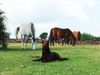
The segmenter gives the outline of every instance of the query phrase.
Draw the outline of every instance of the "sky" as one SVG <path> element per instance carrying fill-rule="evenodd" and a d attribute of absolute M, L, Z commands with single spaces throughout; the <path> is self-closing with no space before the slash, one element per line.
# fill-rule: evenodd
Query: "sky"
<path fill-rule="evenodd" d="M 34 23 L 36 32 L 36 37 L 40 37 L 38 36 L 43 32 L 48 32 L 48 36 L 49 35 L 51 28 L 56 27 L 64 28 L 68 28 L 72 30 L 73 31 L 80 31 L 82 33 L 86 33 L 91 34 L 95 36 L 100 36 L 100 0 L 0 0 L 0 9 L 4 11 L 5 13 L 6 18 L 7 16 L 6 22 L 7 20 L 6 25 L 7 31 L 11 34 L 10 38 L 15 38 L 15 31 L 17 27 L 24 23 L 27 23 L 25 24 L 32 22 Z"/>

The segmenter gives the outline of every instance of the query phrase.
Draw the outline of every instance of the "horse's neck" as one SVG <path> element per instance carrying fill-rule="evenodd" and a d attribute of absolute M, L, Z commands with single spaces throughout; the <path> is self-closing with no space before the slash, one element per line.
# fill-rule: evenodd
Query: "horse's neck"
<path fill-rule="evenodd" d="M 42 53 L 43 55 L 47 55 L 51 53 L 50 48 L 48 46 L 44 46 L 43 49 Z"/>

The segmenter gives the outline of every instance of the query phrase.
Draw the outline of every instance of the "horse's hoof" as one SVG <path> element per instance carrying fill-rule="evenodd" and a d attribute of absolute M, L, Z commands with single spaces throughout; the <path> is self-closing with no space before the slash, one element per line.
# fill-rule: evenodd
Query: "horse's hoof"
<path fill-rule="evenodd" d="M 31 48 L 34 50 L 37 48 L 33 47 Z"/>
<path fill-rule="evenodd" d="M 35 48 L 32 48 L 32 50 L 35 50 Z"/>

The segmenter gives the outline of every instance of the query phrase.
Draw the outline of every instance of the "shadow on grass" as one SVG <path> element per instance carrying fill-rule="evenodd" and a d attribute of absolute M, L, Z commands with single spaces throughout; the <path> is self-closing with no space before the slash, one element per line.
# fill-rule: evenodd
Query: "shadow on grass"
<path fill-rule="evenodd" d="M 9 48 L 0 48 L 0 51 L 40 51 L 43 49 L 39 47 L 40 48 L 37 48 L 34 50 L 31 48 L 24 48 L 26 49 L 20 48 L 13 48 L 7 47 Z M 66 48 L 59 48 L 55 47 L 57 48 L 49 48 L 53 51 L 58 50 L 56 51 L 62 50 L 66 50 Z"/>
<path fill-rule="evenodd" d="M 69 58 L 60 58 L 59 60 L 47 61 L 42 61 L 38 56 L 37 59 L 31 60 L 34 61 L 45 63 L 54 62 L 58 61 L 62 61 L 69 60 Z"/>
<path fill-rule="evenodd" d="M 34 50 L 31 50 L 33 49 L 28 47 L 24 49 L 20 47 L 16 47 L 16 45 L 14 48 L 14 45 L 11 49 L 11 47 L 5 48 L 1 48 L 0 46 L 0 51 L 41 51 L 42 49 L 43 48 L 39 47 Z M 50 46 L 50 49 L 54 51 L 55 50 L 60 51 L 58 50 L 63 50 L 70 49 L 70 47 L 61 46 L 63 47 L 56 46 L 58 47 L 54 46 Z"/>
<path fill-rule="evenodd" d="M 20 48 L 0 48 L 0 51 L 38 51 L 43 50 L 41 48 L 37 48 L 34 50 L 31 48 L 24 48 L 26 49 Z"/>
<path fill-rule="evenodd" d="M 57 46 L 59 47 L 54 46 L 50 46 L 50 49 L 53 50 L 64 50 L 75 49 L 77 47 L 72 47 L 68 46 L 70 47 L 62 46 Z"/>
<path fill-rule="evenodd" d="M 1 48 L 0 46 L 0 51 L 38 51 L 42 50 L 42 47 L 39 47 L 34 50 L 31 48 L 27 47 L 24 49 L 20 47 L 15 47 L 17 46 L 14 47 L 10 48 L 12 47 L 5 48 Z M 64 47 L 59 47 L 51 46 L 50 49 L 53 50 L 62 50 L 69 49 Z"/>

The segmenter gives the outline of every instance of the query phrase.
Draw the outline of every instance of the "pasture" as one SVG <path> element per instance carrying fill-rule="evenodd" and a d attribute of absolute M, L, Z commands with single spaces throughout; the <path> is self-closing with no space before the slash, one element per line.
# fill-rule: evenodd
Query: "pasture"
<path fill-rule="evenodd" d="M 1 49 L 0 50 L 0 75 L 100 75 L 100 45 L 82 45 L 74 47 L 72 46 L 60 46 L 62 45 L 50 46 L 50 48 L 51 50 L 56 52 L 60 54 L 59 55 L 63 58 L 68 58 L 68 60 L 60 61 L 56 61 L 52 62 L 42 63 L 39 61 L 31 61 L 37 59 L 41 56 L 41 44 L 37 44 L 36 46 L 36 50 L 32 50 L 30 44 L 28 44 L 28 48 L 24 49 L 26 50 L 21 49 L 21 44 L 19 43 L 15 44 L 17 43 L 9 43 L 8 45 L 8 49 L 5 50 Z"/>

